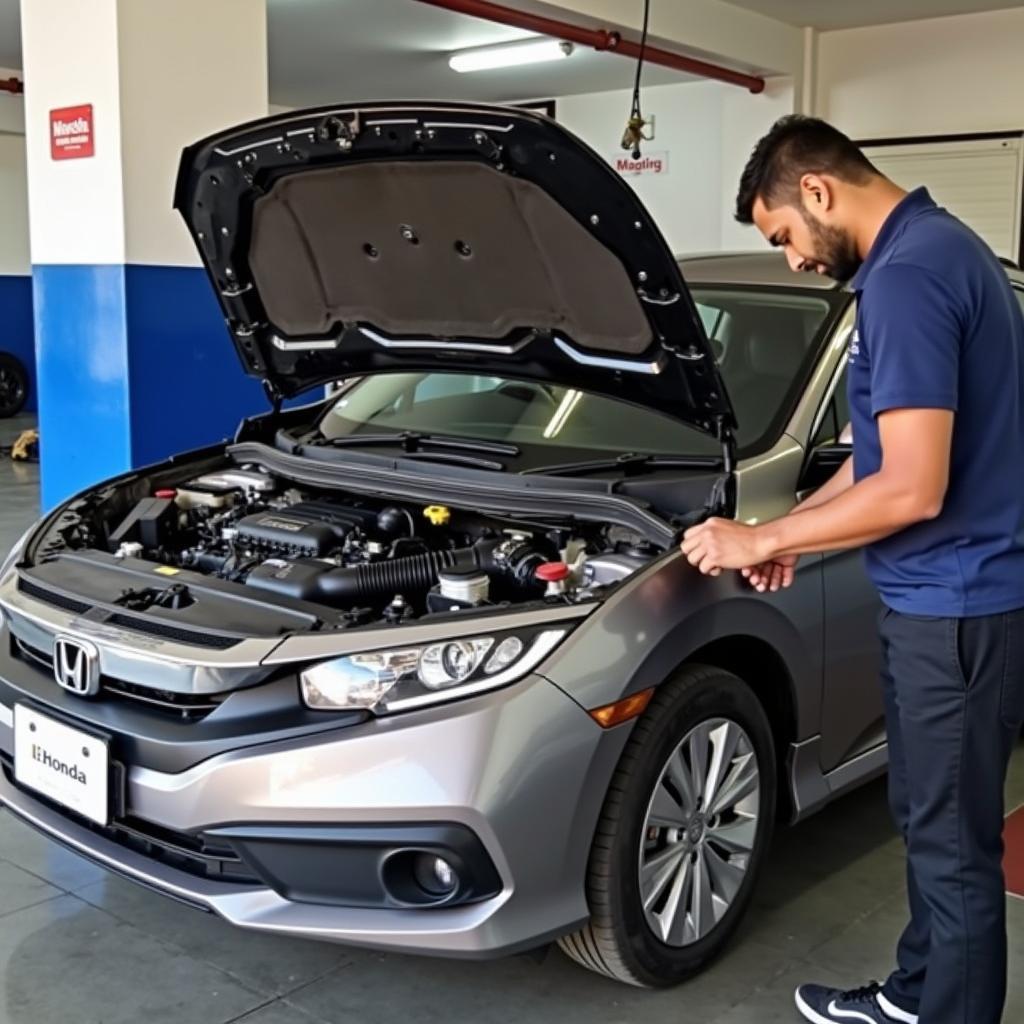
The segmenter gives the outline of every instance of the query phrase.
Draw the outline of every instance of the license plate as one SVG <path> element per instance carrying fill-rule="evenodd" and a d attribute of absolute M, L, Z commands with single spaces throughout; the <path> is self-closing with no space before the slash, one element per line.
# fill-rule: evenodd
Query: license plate
<path fill-rule="evenodd" d="M 109 754 L 107 741 L 49 718 L 22 704 L 16 704 L 14 710 L 15 756 L 14 767 L 16 782 L 104 826 L 109 822 Z"/>

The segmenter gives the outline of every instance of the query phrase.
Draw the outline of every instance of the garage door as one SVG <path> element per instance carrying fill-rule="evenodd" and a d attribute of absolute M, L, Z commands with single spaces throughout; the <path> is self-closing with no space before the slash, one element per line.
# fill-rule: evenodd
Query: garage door
<path fill-rule="evenodd" d="M 1021 251 L 1022 195 L 1024 191 L 1024 147 L 1019 136 L 947 141 L 917 141 L 888 144 L 862 143 L 862 148 L 878 169 L 904 188 L 926 185 L 937 202 L 958 216 L 982 236 L 999 256 L 1017 260 Z"/>

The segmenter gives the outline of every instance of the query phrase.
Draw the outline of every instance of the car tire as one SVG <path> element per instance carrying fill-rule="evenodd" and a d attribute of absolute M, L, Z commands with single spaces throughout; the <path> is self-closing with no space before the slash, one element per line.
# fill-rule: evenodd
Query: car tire
<path fill-rule="evenodd" d="M 713 667 L 689 666 L 658 690 L 632 732 L 610 785 L 592 844 L 586 882 L 591 919 L 584 928 L 559 940 L 560 949 L 584 967 L 639 988 L 675 985 L 705 968 L 726 946 L 748 907 L 770 839 L 777 805 L 776 759 L 771 728 L 764 709 L 750 687 L 734 675 Z M 683 790 L 688 775 L 691 792 L 718 781 L 709 807 L 701 793 L 688 800 Z"/>
<path fill-rule="evenodd" d="M 28 377 L 26 369 L 20 360 L 12 354 L 0 352 L 0 419 L 13 416 L 20 412 L 24 406 L 28 396 Z"/>

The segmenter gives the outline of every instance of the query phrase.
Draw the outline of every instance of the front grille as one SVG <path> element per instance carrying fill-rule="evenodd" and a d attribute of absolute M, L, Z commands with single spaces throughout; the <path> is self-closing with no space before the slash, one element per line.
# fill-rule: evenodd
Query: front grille
<path fill-rule="evenodd" d="M 127 681 L 103 675 L 99 694 L 113 699 L 131 702 L 192 722 L 201 721 L 219 707 L 227 695 L 205 695 L 181 694 L 140 686 Z M 14 638 L 13 652 L 20 659 L 51 674 L 53 670 L 52 656 L 26 643 L 18 638 Z"/>
<path fill-rule="evenodd" d="M 169 830 L 127 815 L 116 818 L 110 825 L 101 826 L 50 800 L 41 794 L 20 785 L 14 780 L 13 758 L 0 752 L 0 765 L 8 782 L 34 799 L 65 817 L 122 847 L 194 876 L 243 885 L 261 885 L 266 884 L 246 866 L 236 852 L 221 841 L 210 839 L 201 833 L 197 835 Z"/>
<path fill-rule="evenodd" d="M 205 717 L 219 707 L 227 695 L 206 695 L 184 694 L 152 689 L 116 679 L 104 679 L 101 684 L 101 691 L 111 696 L 126 700 L 138 702 L 194 721 Z"/>
<path fill-rule="evenodd" d="M 88 611 L 92 606 L 88 603 L 50 590 L 23 578 L 19 578 L 18 590 L 45 603 L 79 614 Z"/>

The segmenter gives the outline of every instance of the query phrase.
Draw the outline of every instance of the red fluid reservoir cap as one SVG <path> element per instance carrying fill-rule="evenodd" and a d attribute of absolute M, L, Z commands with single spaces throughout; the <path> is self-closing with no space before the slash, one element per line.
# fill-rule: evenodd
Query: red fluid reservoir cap
<path fill-rule="evenodd" d="M 175 488 L 164 488 L 163 489 L 159 489 L 154 492 L 154 497 L 161 499 L 175 499 L 177 492 Z"/>
<path fill-rule="evenodd" d="M 550 562 L 542 564 L 535 569 L 535 574 L 538 579 L 547 582 L 556 582 L 564 580 L 568 578 L 570 574 L 569 566 L 563 562 Z"/>

